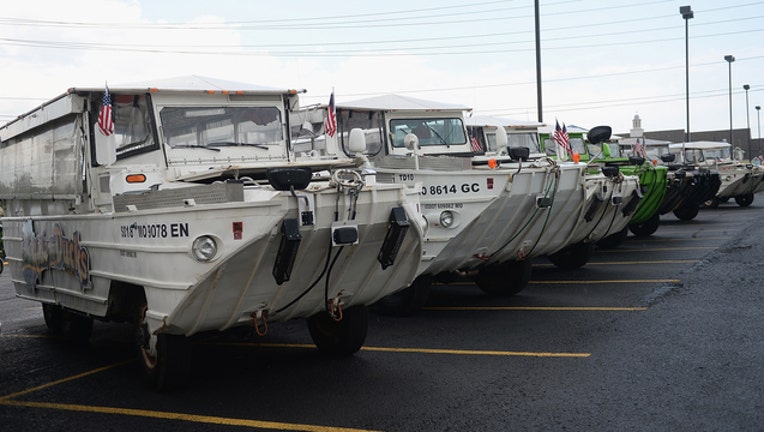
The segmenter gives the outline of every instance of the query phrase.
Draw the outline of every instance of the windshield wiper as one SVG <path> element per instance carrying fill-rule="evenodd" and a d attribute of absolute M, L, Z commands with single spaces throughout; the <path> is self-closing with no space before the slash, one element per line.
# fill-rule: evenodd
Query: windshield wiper
<path fill-rule="evenodd" d="M 262 149 L 268 149 L 268 146 L 261 144 L 246 143 L 228 142 L 216 142 L 214 143 L 209 143 L 208 146 L 214 147 L 237 146 L 241 146 L 254 147 Z"/>
<path fill-rule="evenodd" d="M 203 149 L 211 151 L 220 152 L 220 149 L 216 148 L 212 148 L 204 146 L 198 145 L 177 144 L 179 145 L 171 145 L 171 148 L 175 149 L 176 148 L 186 148 Z"/>
<path fill-rule="evenodd" d="M 449 145 L 447 141 L 439 134 L 437 130 L 428 124 L 427 123 L 427 128 L 440 140 L 441 144 L 449 146 L 447 145 Z"/>

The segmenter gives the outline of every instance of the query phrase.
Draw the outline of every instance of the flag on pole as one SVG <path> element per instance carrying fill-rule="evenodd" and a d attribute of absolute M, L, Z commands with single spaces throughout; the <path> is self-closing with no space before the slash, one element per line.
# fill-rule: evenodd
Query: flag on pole
<path fill-rule="evenodd" d="M 471 149 L 473 153 L 483 153 L 483 149 L 476 137 L 472 136 L 471 138 L 470 136 Z"/>
<path fill-rule="evenodd" d="M 105 89 L 97 120 L 97 126 L 101 133 L 106 136 L 111 136 L 114 132 L 114 121 L 112 111 L 112 102 L 108 87 L 109 86 L 105 86 Z"/>
<path fill-rule="evenodd" d="M 572 148 L 570 144 L 569 137 L 565 124 L 561 127 L 559 123 L 556 119 L 556 124 L 555 131 L 553 137 L 554 141 L 558 144 L 570 155 L 572 155 Z"/>
<path fill-rule="evenodd" d="M 334 95 L 334 91 L 332 91 L 327 109 L 327 117 L 325 123 L 325 132 L 328 136 L 332 137 L 336 134 L 337 130 L 336 110 L 335 103 Z"/>
<path fill-rule="evenodd" d="M 636 137 L 636 142 L 633 149 L 633 152 L 635 156 L 639 156 L 646 157 L 646 150 L 644 146 L 644 144 L 640 143 L 640 139 Z"/>

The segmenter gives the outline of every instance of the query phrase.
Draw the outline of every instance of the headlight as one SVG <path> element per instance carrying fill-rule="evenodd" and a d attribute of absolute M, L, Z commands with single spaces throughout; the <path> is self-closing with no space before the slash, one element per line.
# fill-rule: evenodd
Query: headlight
<path fill-rule="evenodd" d="M 447 228 L 451 227 L 454 221 L 454 219 L 453 215 L 451 211 L 443 211 L 440 215 L 439 221 L 440 221 L 441 226 Z"/>
<path fill-rule="evenodd" d="M 201 262 L 206 262 L 212 260 L 216 256 L 217 252 L 217 245 L 215 241 L 212 237 L 206 236 L 200 236 L 193 241 L 192 248 L 192 253 L 195 259 Z"/>

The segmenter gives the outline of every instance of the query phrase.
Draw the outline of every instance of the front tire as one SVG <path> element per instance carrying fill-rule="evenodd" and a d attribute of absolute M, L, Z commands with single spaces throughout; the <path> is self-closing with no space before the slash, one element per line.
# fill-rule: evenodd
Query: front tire
<path fill-rule="evenodd" d="M 368 306 L 354 306 L 342 311 L 342 320 L 336 321 L 326 312 L 321 312 L 307 319 L 308 329 L 315 344 L 321 353 L 332 356 L 339 357 L 349 356 L 357 352 L 364 344 L 368 329 L 369 315 Z"/>
<path fill-rule="evenodd" d="M 676 208 L 673 212 L 675 216 L 679 219 L 683 221 L 688 221 L 694 219 L 698 215 L 699 211 L 699 206 L 693 206 L 692 207 Z"/>
<path fill-rule="evenodd" d="M 563 249 L 553 254 L 548 256 L 549 261 L 557 267 L 563 269 L 570 270 L 577 269 L 585 265 L 590 260 L 594 250 L 594 244 L 581 242 L 566 247 Z"/>
<path fill-rule="evenodd" d="M 746 195 L 735 196 L 735 202 L 741 207 L 746 207 L 750 206 L 753 202 L 754 198 L 754 194 L 744 194 Z"/>
<path fill-rule="evenodd" d="M 139 346 L 139 356 L 145 375 L 145 380 L 148 385 L 155 390 L 161 392 L 177 389 L 187 382 L 190 372 L 191 342 L 186 336 L 161 333 L 156 337 L 156 348 L 155 353 L 151 353 L 147 346 Z"/>
<path fill-rule="evenodd" d="M 475 280 L 479 288 L 488 295 L 505 297 L 515 295 L 524 289 L 530 279 L 532 271 L 532 262 L 525 260 L 519 261 L 508 261 L 503 263 L 490 265 L 480 271 Z"/>
<path fill-rule="evenodd" d="M 629 229 L 636 237 L 647 237 L 651 235 L 656 232 L 660 225 L 660 215 L 656 213 L 646 221 L 642 223 L 638 224 L 636 223 L 627 225 Z"/>

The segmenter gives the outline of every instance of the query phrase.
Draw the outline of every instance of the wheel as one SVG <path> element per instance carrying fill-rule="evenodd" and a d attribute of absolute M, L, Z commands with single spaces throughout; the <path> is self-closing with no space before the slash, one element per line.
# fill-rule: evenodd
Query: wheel
<path fill-rule="evenodd" d="M 615 248 L 625 241 L 628 235 L 628 227 L 624 227 L 621 231 L 610 235 L 600 240 L 596 243 L 600 248 L 607 249 Z"/>
<path fill-rule="evenodd" d="M 741 207 L 746 207 L 751 205 L 754 199 L 754 195 L 752 194 L 744 194 L 746 195 L 735 196 L 734 198 L 736 203 Z"/>
<path fill-rule="evenodd" d="M 87 316 L 64 310 L 64 320 L 63 335 L 66 340 L 76 345 L 86 345 L 88 342 L 92 334 L 93 324 L 93 318 L 88 316 Z"/>
<path fill-rule="evenodd" d="M 433 278 L 429 275 L 421 275 L 408 287 L 400 291 L 396 292 L 381 299 L 373 306 L 374 311 L 387 315 L 400 316 L 411 316 L 423 308 L 426 303 Z"/>
<path fill-rule="evenodd" d="M 2 258 L 0 258 L 0 273 L 1 275 L 4 269 L 4 263 Z"/>
<path fill-rule="evenodd" d="M 719 198 L 714 197 L 704 202 L 704 207 L 707 208 L 714 209 L 718 207 L 721 201 Z"/>
<path fill-rule="evenodd" d="M 308 328 L 313 341 L 319 350 L 324 354 L 335 356 L 349 356 L 358 351 L 364 344 L 368 329 L 369 313 L 367 306 L 355 306 L 342 311 L 342 319 L 337 321 L 325 312 L 321 312 L 307 319 Z"/>
<path fill-rule="evenodd" d="M 481 270 L 475 280 L 476 283 L 481 290 L 487 294 L 497 296 L 510 296 L 518 293 L 525 288 L 531 276 L 532 270 L 532 266 L 531 261 L 523 260 L 521 261 L 508 261 L 503 263 L 491 265 Z"/>
<path fill-rule="evenodd" d="M 635 236 L 642 237 L 647 237 L 653 234 L 659 228 L 660 224 L 660 215 L 656 213 L 646 221 L 642 223 L 638 224 L 636 223 L 627 225 L 629 229 Z"/>
<path fill-rule="evenodd" d="M 564 269 L 576 269 L 585 265 L 590 259 L 594 250 L 594 243 L 579 243 L 568 246 L 561 250 L 547 257 L 555 266 Z"/>
<path fill-rule="evenodd" d="M 61 336 L 68 341 L 79 345 L 83 345 L 87 343 L 92 333 L 93 323 L 93 318 L 68 311 L 57 305 L 49 304 L 42 304 L 44 319 L 50 333 L 57 336 Z"/>
<path fill-rule="evenodd" d="M 699 206 L 694 206 L 692 207 L 677 208 L 673 211 L 674 215 L 679 219 L 684 221 L 688 221 L 694 219 L 698 215 L 699 211 Z"/>
<path fill-rule="evenodd" d="M 144 340 L 153 340 L 156 348 L 152 354 L 149 341 L 144 345 L 139 347 L 139 359 L 145 374 L 145 381 L 151 388 L 161 392 L 177 389 L 187 382 L 190 372 L 191 343 L 189 339 L 182 335 L 175 335 L 163 333 L 149 338 L 145 338 L 147 331 L 144 325 L 141 332 Z"/>
<path fill-rule="evenodd" d="M 55 335 L 59 335 L 63 333 L 64 325 L 65 325 L 64 310 L 60 306 L 51 304 L 42 304 L 43 314 L 46 325 L 50 333 Z"/>

